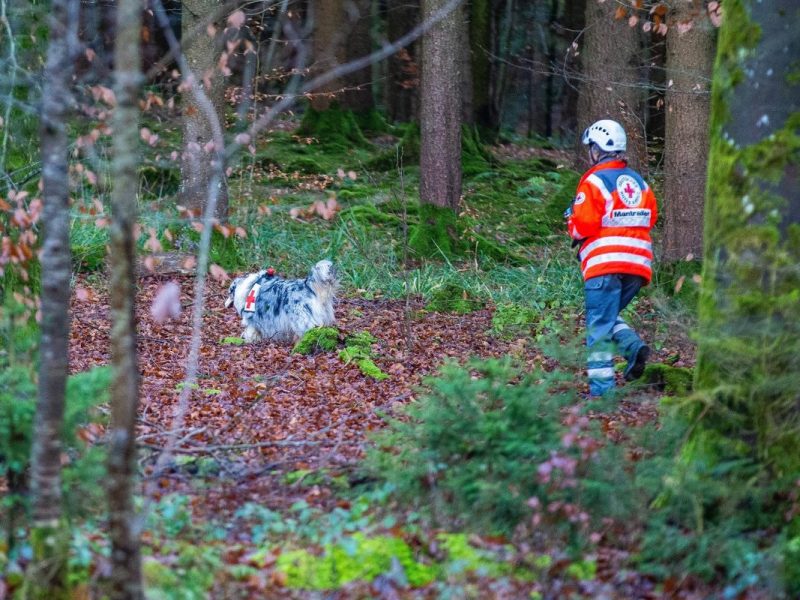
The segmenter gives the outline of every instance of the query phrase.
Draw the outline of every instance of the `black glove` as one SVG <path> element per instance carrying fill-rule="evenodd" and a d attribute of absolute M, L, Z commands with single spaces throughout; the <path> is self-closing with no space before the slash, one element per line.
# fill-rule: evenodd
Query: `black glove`
<path fill-rule="evenodd" d="M 573 239 L 571 245 L 572 248 L 578 248 L 578 250 L 576 254 L 576 258 L 580 261 L 580 249 L 583 244 L 586 240 L 588 238 L 583 238 L 581 239 Z"/>

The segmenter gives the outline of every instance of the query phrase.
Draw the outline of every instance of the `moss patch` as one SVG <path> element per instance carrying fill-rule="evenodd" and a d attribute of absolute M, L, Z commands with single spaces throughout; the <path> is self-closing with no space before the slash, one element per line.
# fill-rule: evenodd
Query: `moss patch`
<path fill-rule="evenodd" d="M 319 351 L 329 352 L 335 349 L 339 341 L 339 331 L 334 327 L 316 327 L 307 331 L 299 341 L 294 346 L 292 352 L 294 353 L 306 355 Z"/>
<path fill-rule="evenodd" d="M 339 352 L 339 358 L 346 363 L 354 362 L 359 368 L 363 374 L 379 381 L 388 379 L 389 375 L 382 371 L 374 362 L 374 353 L 371 346 L 378 341 L 375 337 L 367 331 L 361 331 L 346 338 L 345 343 L 345 348 Z"/>
<path fill-rule="evenodd" d="M 653 363 L 646 366 L 641 381 L 643 384 L 653 386 L 657 389 L 671 396 L 684 396 L 692 391 L 693 379 L 693 372 L 691 368 L 675 367 L 660 363 Z"/>
<path fill-rule="evenodd" d="M 323 145 L 330 148 L 335 148 L 343 151 L 354 144 L 361 147 L 367 147 L 371 145 L 364 136 L 352 111 L 342 109 L 338 102 L 333 102 L 327 110 L 319 111 L 309 106 L 304 114 L 301 124 L 297 131 L 298 135 L 318 138 Z"/>
<path fill-rule="evenodd" d="M 407 582 L 412 587 L 424 586 L 448 574 L 478 572 L 492 576 L 501 576 L 513 574 L 513 568 L 508 564 L 497 560 L 488 553 L 471 547 L 465 534 L 439 534 L 436 539 L 447 554 L 444 563 L 438 563 L 426 556 L 415 556 L 415 552 L 402 538 L 386 536 L 367 537 L 361 533 L 357 533 L 335 545 L 326 545 L 320 555 L 313 554 L 305 550 L 295 550 L 281 553 L 274 568 L 287 576 L 287 587 L 293 588 L 323 590 L 332 590 L 354 581 L 371 581 L 380 575 L 396 570 L 396 563 L 400 566 Z"/>
<path fill-rule="evenodd" d="M 409 248 L 420 257 L 429 257 L 450 258 L 464 253 L 465 249 L 463 242 L 460 238 L 460 228 L 455 211 L 447 207 L 441 207 L 423 203 L 419 209 L 420 214 L 418 224 L 411 229 L 409 240 Z"/>

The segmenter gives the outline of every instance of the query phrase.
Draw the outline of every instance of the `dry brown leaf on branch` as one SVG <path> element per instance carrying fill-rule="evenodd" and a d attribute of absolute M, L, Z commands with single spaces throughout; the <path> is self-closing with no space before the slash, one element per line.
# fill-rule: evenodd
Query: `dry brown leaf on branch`
<path fill-rule="evenodd" d="M 230 278 L 227 272 L 223 268 L 216 264 L 211 264 L 209 267 L 209 272 L 212 277 L 217 281 L 223 284 L 227 282 Z"/>
<path fill-rule="evenodd" d="M 180 295 L 180 288 L 177 283 L 173 281 L 169 281 L 161 286 L 157 291 L 150 308 L 150 312 L 154 320 L 158 323 L 162 323 L 169 319 L 175 319 L 179 317 L 181 312 Z"/>

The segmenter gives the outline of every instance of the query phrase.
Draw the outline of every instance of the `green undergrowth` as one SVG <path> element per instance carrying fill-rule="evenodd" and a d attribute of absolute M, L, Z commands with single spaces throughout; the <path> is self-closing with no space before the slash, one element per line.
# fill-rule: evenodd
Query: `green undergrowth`
<path fill-rule="evenodd" d="M 339 358 L 346 364 L 352 362 L 356 364 L 363 374 L 379 381 L 388 379 L 389 375 L 382 371 L 374 362 L 375 354 L 371 346 L 379 341 L 367 331 L 362 331 L 347 337 L 344 342 L 345 346 L 338 354 Z"/>
<path fill-rule="evenodd" d="M 374 362 L 376 355 L 372 347 L 378 341 L 369 331 L 361 331 L 344 337 L 342 347 L 338 352 L 338 356 L 345 364 L 354 363 L 364 375 L 379 381 L 388 379 L 389 375 L 382 371 Z M 339 347 L 342 336 L 336 327 L 317 327 L 308 330 L 292 349 L 294 353 L 307 355 L 317 352 L 330 352 Z"/>
<path fill-rule="evenodd" d="M 305 355 L 314 353 L 318 351 L 329 352 L 335 349 L 339 342 L 339 331 L 334 327 L 316 327 L 307 331 L 299 341 L 294 346 L 292 352 Z"/>
<path fill-rule="evenodd" d="M 337 151 L 344 151 L 353 146 L 368 147 L 369 143 L 364 134 L 355 115 L 352 111 L 342 109 L 338 102 L 333 101 L 327 110 L 317 110 L 309 106 L 305 111 L 300 126 L 296 131 L 297 135 L 317 138 L 326 149 Z"/>
<path fill-rule="evenodd" d="M 484 307 L 484 301 L 479 298 L 471 297 L 469 293 L 465 288 L 454 282 L 450 281 L 437 288 L 431 293 L 429 301 L 425 306 L 426 310 L 437 312 L 445 312 L 459 314 L 465 314 L 479 310 Z"/>
<path fill-rule="evenodd" d="M 333 590 L 353 581 L 371 581 L 381 575 L 392 574 L 402 586 L 419 587 L 457 573 L 465 575 L 473 572 L 492 577 L 516 576 L 528 580 L 532 573 L 521 569 L 516 572 L 510 564 L 495 556 L 470 545 L 466 534 L 439 533 L 436 540 L 444 554 L 443 558 L 436 559 L 430 556 L 420 556 L 403 538 L 383 535 L 371 537 L 357 533 L 333 545 L 325 546 L 321 555 L 300 549 L 281 553 L 277 560 L 276 569 L 287 574 L 287 587 L 321 590 Z"/>

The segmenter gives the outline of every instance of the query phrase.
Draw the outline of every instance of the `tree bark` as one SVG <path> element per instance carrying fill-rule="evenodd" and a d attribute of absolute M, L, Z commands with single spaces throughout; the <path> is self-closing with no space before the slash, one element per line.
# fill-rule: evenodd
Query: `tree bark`
<path fill-rule="evenodd" d="M 140 557 L 140 544 L 133 499 L 136 477 L 135 429 L 138 403 L 139 378 L 136 347 L 136 330 L 134 314 L 135 284 L 135 241 L 133 232 L 137 214 L 137 168 L 139 164 L 138 99 L 142 81 L 139 37 L 143 6 L 136 0 L 118 0 L 118 27 L 115 49 L 115 92 L 117 100 L 113 123 L 114 131 L 112 173 L 114 186 L 111 194 L 112 218 L 110 233 L 110 297 L 112 321 L 111 340 L 111 360 L 114 372 L 111 390 L 111 422 L 109 434 L 108 475 L 109 524 L 112 549 L 111 597 L 118 600 L 143 598 Z"/>
<path fill-rule="evenodd" d="M 68 367 L 69 313 L 71 262 L 69 238 L 69 197 L 67 121 L 72 97 L 71 81 L 74 70 L 75 39 L 79 5 L 77 0 L 53 0 L 50 11 L 50 33 L 44 77 L 41 136 L 44 235 L 41 256 L 41 328 L 39 384 L 33 438 L 31 469 L 33 526 L 31 536 L 34 553 L 31 577 L 31 596 L 41 598 L 60 598 L 66 595 L 66 567 L 68 534 L 62 530 L 61 463 L 61 439 Z"/>
<path fill-rule="evenodd" d="M 596 120 L 609 118 L 621 122 L 628 136 L 627 153 L 631 167 L 646 174 L 648 166 L 646 151 L 646 135 L 644 123 L 644 106 L 646 81 L 643 81 L 641 60 L 642 46 L 642 36 L 639 28 L 629 26 L 627 19 L 614 19 L 618 3 L 598 0 L 586 0 L 586 27 L 581 55 L 583 70 L 583 76 L 578 105 L 578 134 Z M 585 161 L 586 153 L 582 148 L 578 155 Z"/>
<path fill-rule="evenodd" d="M 462 114 L 461 119 L 462 123 L 471 126 L 476 125 L 475 115 L 474 92 L 474 81 L 472 68 L 473 64 L 472 57 L 472 48 L 470 34 L 470 24 L 468 21 L 468 11 L 463 9 L 457 22 L 458 30 L 457 34 L 461 44 L 457 51 L 459 55 L 460 63 L 460 86 Z"/>
<path fill-rule="evenodd" d="M 772 475 L 797 473 L 800 468 L 800 436 L 797 430 L 798 409 L 796 373 L 800 372 L 800 268 L 800 87 L 791 83 L 797 79 L 796 57 L 800 55 L 800 14 L 793 0 L 726 0 L 716 59 L 712 96 L 711 139 L 705 221 L 703 281 L 700 300 L 699 349 L 695 386 L 704 392 L 702 428 L 712 429 L 729 438 L 735 436 Z"/>
<path fill-rule="evenodd" d="M 389 119 L 393 122 L 406 122 L 416 119 L 419 101 L 419 63 L 417 59 L 419 51 L 419 43 L 412 43 L 392 56 L 389 60 L 389 81 L 387 87 L 386 102 Z M 387 0 L 387 29 L 389 41 L 393 42 L 407 33 L 416 26 L 420 3 L 416 0 Z"/>
<path fill-rule="evenodd" d="M 566 56 L 561 60 L 565 70 L 561 116 L 559 124 L 559 130 L 563 139 L 572 139 L 583 131 L 579 129 L 577 118 L 580 83 L 577 76 L 579 68 L 580 54 L 576 55 L 571 44 L 579 42 L 581 33 L 585 27 L 586 5 L 586 0 L 570 0 L 565 4 L 559 32 L 569 47 Z"/>
<path fill-rule="evenodd" d="M 213 130 L 203 110 L 199 107 L 191 93 L 185 92 L 182 97 L 183 111 L 183 140 L 181 202 L 186 206 L 201 211 L 206 203 L 213 174 L 212 162 L 215 150 L 206 150 L 206 145 L 213 142 Z M 204 90 L 214 106 L 217 117 L 224 128 L 225 120 L 224 81 L 222 73 L 216 67 L 221 52 L 216 36 L 212 37 L 204 32 L 190 39 L 189 35 L 199 23 L 219 7 L 215 0 L 183 0 L 182 21 L 182 47 L 188 66 L 198 81 L 208 82 L 210 86 L 204 84 Z M 222 222 L 228 217 L 228 197 L 227 184 L 224 177 L 220 180 L 215 215 Z"/>
<path fill-rule="evenodd" d="M 471 65 L 472 115 L 471 120 L 480 128 L 490 131 L 494 131 L 497 125 L 491 100 L 491 27 L 492 13 L 490 0 L 472 0 L 469 12 L 469 45 Z"/>
<path fill-rule="evenodd" d="M 369 55 L 373 48 L 371 33 L 371 0 L 359 0 L 353 2 L 351 9 L 347 15 L 346 60 L 350 61 Z M 346 88 L 343 98 L 343 108 L 361 114 L 366 114 L 375 108 L 372 86 L 372 67 L 369 66 L 345 76 Z"/>
<path fill-rule="evenodd" d="M 700 258 L 702 254 L 703 211 L 709 138 L 710 85 L 713 66 L 715 31 L 704 11 L 699 15 L 691 4 L 679 3 L 667 36 L 667 85 L 665 102 L 666 118 L 664 195 L 663 199 L 665 219 L 663 245 L 663 261 L 670 262 L 682 260 L 689 255 Z M 678 23 L 690 21 L 693 27 L 687 32 L 680 33 Z"/>
<path fill-rule="evenodd" d="M 457 50 L 463 42 L 458 34 L 463 30 L 458 20 L 463 18 L 463 5 L 460 5 L 425 34 L 422 39 L 421 108 L 420 120 L 421 136 L 420 161 L 420 202 L 456 210 L 459 206 L 462 187 L 461 158 L 461 65 L 460 54 Z M 446 4 L 443 0 L 423 0 L 422 19 L 428 19 Z"/>
<path fill-rule="evenodd" d="M 345 10 L 343 0 L 313 0 L 313 41 L 312 45 L 313 61 L 311 68 L 312 75 L 317 75 L 344 63 L 346 59 L 346 36 L 344 31 L 345 19 Z M 313 92 L 311 107 L 317 111 L 326 111 L 344 87 L 344 82 L 338 78 L 330 81 Z"/>

